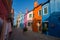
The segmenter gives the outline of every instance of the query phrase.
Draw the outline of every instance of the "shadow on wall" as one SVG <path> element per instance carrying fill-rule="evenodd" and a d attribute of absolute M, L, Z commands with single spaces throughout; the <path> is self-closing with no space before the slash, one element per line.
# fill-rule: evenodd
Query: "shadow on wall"
<path fill-rule="evenodd" d="M 56 37 L 60 37 L 60 18 L 59 20 L 60 16 L 60 12 L 53 12 L 49 18 L 48 17 L 49 22 L 49 26 L 48 29 L 49 35 L 55 36 Z"/>

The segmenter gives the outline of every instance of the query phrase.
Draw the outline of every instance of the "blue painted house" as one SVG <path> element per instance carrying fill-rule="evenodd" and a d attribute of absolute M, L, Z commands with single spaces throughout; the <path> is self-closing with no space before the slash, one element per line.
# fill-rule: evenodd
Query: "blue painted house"
<path fill-rule="evenodd" d="M 24 27 L 24 15 L 21 11 L 20 13 L 20 28 L 23 29 Z"/>
<path fill-rule="evenodd" d="M 42 27 L 49 30 L 47 30 L 48 32 L 48 34 L 56 37 L 60 37 L 60 0 L 50 0 L 50 1 L 43 4 L 42 7 Z M 46 31 L 45 30 L 45 32 L 46 32 Z"/>
<path fill-rule="evenodd" d="M 50 8 L 49 10 L 50 7 L 49 2 L 51 1 L 48 0 L 47 2 L 43 3 L 42 4 L 42 28 L 44 33 L 46 34 L 48 27 L 48 23 L 49 23 L 47 19 L 49 18 L 50 14 Z"/>
<path fill-rule="evenodd" d="M 49 35 L 55 36 L 56 37 L 60 37 L 60 0 L 50 0 L 50 15 L 48 19 L 49 21 L 49 25 L 48 29 Z"/>

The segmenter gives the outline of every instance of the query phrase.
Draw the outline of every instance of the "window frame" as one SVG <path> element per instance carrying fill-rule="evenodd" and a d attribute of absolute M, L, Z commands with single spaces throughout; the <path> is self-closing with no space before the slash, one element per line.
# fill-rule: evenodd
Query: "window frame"
<path fill-rule="evenodd" d="M 48 13 L 48 6 L 47 6 L 43 8 L 43 15 L 47 15 Z M 47 13 L 45 13 L 45 8 L 47 8 Z"/>
<path fill-rule="evenodd" d="M 39 9 L 38 14 L 40 16 L 42 16 L 42 10 L 40 10 Z M 41 11 L 41 15 L 39 13 Z"/>
<path fill-rule="evenodd" d="M 32 18 L 32 14 L 29 14 L 29 18 Z"/>

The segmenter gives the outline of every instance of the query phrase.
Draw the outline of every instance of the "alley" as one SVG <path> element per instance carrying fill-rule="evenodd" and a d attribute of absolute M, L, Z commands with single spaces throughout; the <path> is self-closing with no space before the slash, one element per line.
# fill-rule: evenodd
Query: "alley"
<path fill-rule="evenodd" d="M 60 40 L 60 0 L 26 0 L 28 1 L 22 0 L 0 0 L 0 40 Z M 27 31 L 25 32 L 23 32 L 23 31 L 24 28 L 24 31 Z"/>
<path fill-rule="evenodd" d="M 34 32 L 28 31 L 23 34 L 22 30 L 19 28 L 18 29 L 14 29 L 12 34 L 10 40 L 60 40 L 59 38 L 57 38 L 50 36 L 45 35 L 40 33 L 36 33 Z"/>

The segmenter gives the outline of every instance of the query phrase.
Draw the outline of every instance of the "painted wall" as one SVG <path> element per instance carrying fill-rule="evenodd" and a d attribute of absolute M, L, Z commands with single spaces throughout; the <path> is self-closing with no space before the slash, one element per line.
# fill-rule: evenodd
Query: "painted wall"
<path fill-rule="evenodd" d="M 22 28 L 23 30 L 24 26 L 24 14 L 22 13 L 20 13 L 20 28 Z"/>
<path fill-rule="evenodd" d="M 20 14 L 18 14 L 17 17 L 16 24 L 18 29 L 20 26 Z"/>
<path fill-rule="evenodd" d="M 33 11 L 32 11 L 28 13 L 27 16 L 27 20 L 33 20 Z M 30 14 L 32 14 L 32 17 L 29 17 Z"/>
<path fill-rule="evenodd" d="M 50 7 L 51 5 L 51 13 L 55 11 L 56 12 L 60 11 L 60 0 L 50 0 L 50 5 L 51 3 Z M 53 9 L 53 7 L 54 7 L 54 8 Z"/>
<path fill-rule="evenodd" d="M 33 22 L 32 29 L 34 32 L 38 32 L 39 31 L 37 25 L 39 19 L 40 23 L 42 19 L 42 16 L 39 15 L 39 10 L 42 10 L 42 6 L 40 4 L 38 7 L 34 8 L 33 13 Z M 40 24 L 41 27 L 41 22 Z"/>
<path fill-rule="evenodd" d="M 28 14 L 27 14 L 27 20 L 28 20 L 27 25 L 29 31 L 32 31 L 32 22 L 33 22 L 33 11 L 28 12 Z M 30 25 L 29 27 L 28 25 Z M 30 23 L 30 24 L 29 24 Z"/>
<path fill-rule="evenodd" d="M 26 12 L 24 16 L 24 27 L 27 27 L 27 19 L 28 9 L 26 9 Z"/>
<path fill-rule="evenodd" d="M 39 10 L 42 10 L 42 6 L 40 5 L 41 6 L 37 7 L 33 10 L 34 18 L 33 19 L 41 20 L 42 18 L 42 16 L 39 16 L 39 12 L 38 14 Z"/>
<path fill-rule="evenodd" d="M 27 14 L 25 14 L 24 17 L 24 28 L 27 24 Z"/>
<path fill-rule="evenodd" d="M 8 12 L 5 7 L 2 1 L 3 0 L 0 0 L 0 16 L 3 20 L 5 16 L 5 19 L 7 19 Z"/>
<path fill-rule="evenodd" d="M 50 2 L 51 12 L 50 16 L 48 20 L 49 20 L 49 25 L 48 29 L 49 35 L 55 36 L 56 37 L 60 37 L 60 7 L 59 3 L 60 5 L 60 0 L 51 0 Z"/>
<path fill-rule="evenodd" d="M 20 13 L 20 23 L 24 23 L 24 14 L 22 13 Z"/>
<path fill-rule="evenodd" d="M 0 0 L 0 17 L 2 20 L 3 21 L 3 24 L 2 24 L 3 26 L 2 27 L 3 30 L 0 29 L 3 32 L 0 34 L 1 40 L 5 40 L 6 36 L 10 31 L 8 31 L 9 24 L 8 27 L 6 27 L 6 23 L 8 23 L 8 14 L 10 13 L 10 8 L 11 8 L 11 5 L 9 6 L 9 2 L 7 6 L 7 2 L 6 2 L 7 0 L 3 0 L 3 3 L 2 0 Z M 7 30 L 8 32 L 6 32 Z M 11 2 L 10 2 L 11 3 Z M 8 6 L 9 6 L 9 7 Z M 10 25 L 11 26 L 11 25 Z M 0 26 L 1 27 L 1 26 Z"/>
<path fill-rule="evenodd" d="M 50 15 L 50 8 L 48 7 L 50 7 L 49 3 L 46 3 L 46 4 L 42 6 L 42 22 L 46 21 L 46 20 Z M 47 14 L 44 13 L 44 8 L 46 8 L 47 6 Z"/>

